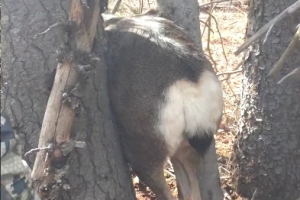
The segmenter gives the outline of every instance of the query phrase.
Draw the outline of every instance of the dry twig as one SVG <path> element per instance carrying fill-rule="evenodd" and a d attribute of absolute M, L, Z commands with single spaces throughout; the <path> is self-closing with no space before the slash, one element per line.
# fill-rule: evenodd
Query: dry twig
<path fill-rule="evenodd" d="M 214 7 L 213 7 L 210 12 L 204 11 L 206 10 L 200 10 L 202 11 L 209 15 L 209 16 L 206 22 L 203 22 L 206 26 L 205 26 L 201 35 L 202 36 L 204 35 L 205 29 L 207 26 L 209 29 L 210 30 L 212 30 L 211 25 L 211 19 L 213 19 L 216 25 L 216 28 L 221 42 L 222 52 L 226 61 L 227 62 L 228 62 L 225 52 L 222 36 L 220 31 L 218 22 L 214 16 L 212 14 Z M 213 59 L 211 55 L 210 48 L 209 49 L 210 44 L 209 46 L 210 40 L 210 32 L 208 31 L 208 39 L 207 43 L 208 43 L 207 47 L 209 52 L 209 56 L 214 64 L 216 65 L 216 63 Z"/>
<path fill-rule="evenodd" d="M 173 177 L 174 179 L 175 175 L 167 169 L 164 169 L 164 171 L 172 177 Z"/>
<path fill-rule="evenodd" d="M 122 0 L 116 0 L 112 10 L 111 9 L 111 14 L 115 14 L 118 9 L 120 5 Z"/>
<path fill-rule="evenodd" d="M 51 25 L 44 31 L 33 36 L 34 39 L 41 35 L 43 35 L 50 31 L 50 30 L 59 26 L 66 25 L 62 22 L 58 22 L 56 23 L 55 23 Z"/>
<path fill-rule="evenodd" d="M 52 151 L 54 149 L 55 145 L 52 143 L 51 142 L 48 146 L 39 148 L 34 148 L 25 153 L 24 156 L 27 156 L 33 153 L 44 150 L 45 151 Z"/>
<path fill-rule="evenodd" d="M 241 70 L 236 70 L 232 71 L 224 72 L 217 74 L 217 76 L 226 75 L 230 75 L 235 73 L 239 73 L 243 71 Z"/>
<path fill-rule="evenodd" d="M 231 196 L 230 196 L 226 190 L 222 188 L 223 193 L 224 195 L 224 199 L 232 200 Z"/>
<path fill-rule="evenodd" d="M 254 200 L 257 194 L 257 190 L 256 188 L 252 196 L 251 200 Z"/>
<path fill-rule="evenodd" d="M 144 5 L 143 0 L 139 0 L 139 13 L 141 14 L 143 10 Z"/>
<path fill-rule="evenodd" d="M 215 67 L 215 71 L 219 71 L 218 70 L 216 67 L 217 64 L 213 58 L 212 55 L 210 47 L 210 42 L 211 44 L 210 39 L 210 35 L 211 35 L 210 33 L 212 32 L 208 31 L 207 38 L 207 49 L 210 57 Z M 213 6 L 212 7 L 209 12 L 209 16 L 207 20 L 209 27 L 211 27 L 211 21 L 212 15 L 215 5 Z"/>
<path fill-rule="evenodd" d="M 217 1 L 211 1 L 213 2 L 203 4 L 199 6 L 199 8 L 203 8 L 214 4 L 217 4 L 225 2 L 229 2 L 230 1 L 230 3 L 237 2 L 239 1 L 234 0 L 219 0 Z"/>

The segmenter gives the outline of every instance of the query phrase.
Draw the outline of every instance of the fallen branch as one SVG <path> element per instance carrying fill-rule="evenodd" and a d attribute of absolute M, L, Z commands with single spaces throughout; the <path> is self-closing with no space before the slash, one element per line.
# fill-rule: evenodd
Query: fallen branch
<path fill-rule="evenodd" d="M 237 55 L 241 53 L 244 50 L 251 45 L 252 42 L 254 42 L 259 39 L 262 35 L 268 31 L 269 33 L 270 31 L 274 25 L 289 15 L 293 14 L 294 13 L 298 10 L 300 9 L 300 0 L 294 3 L 294 4 L 287 8 L 281 13 L 269 22 L 264 26 L 256 33 L 251 37 L 243 44 L 239 47 L 235 53 L 235 55 Z M 263 40 L 266 41 L 268 34 L 267 34 L 265 39 Z"/>
<path fill-rule="evenodd" d="M 67 156 L 76 146 L 80 147 L 84 147 L 84 142 L 75 142 L 70 139 L 71 135 L 71 131 L 76 112 L 79 105 L 78 95 L 81 96 L 78 88 L 80 76 L 85 75 L 82 67 L 84 63 L 80 63 L 77 57 L 90 55 L 93 45 L 94 38 L 96 33 L 100 10 L 100 0 L 92 0 L 88 1 L 82 0 L 72 0 L 68 23 L 66 23 L 69 28 L 71 36 L 69 40 L 68 52 L 64 52 L 60 61 L 57 66 L 54 82 L 49 98 L 46 109 L 40 134 L 38 148 L 32 151 L 37 151 L 37 155 L 34 164 L 31 176 L 33 181 L 33 185 L 42 199 L 55 199 L 57 196 L 50 196 L 55 194 L 54 189 L 62 182 L 61 178 L 68 168 L 66 164 Z M 49 143 L 53 144 L 53 150 L 47 147 Z M 49 30 L 57 25 L 53 25 L 41 34 L 45 33 Z M 46 151 L 39 151 L 44 149 Z"/>

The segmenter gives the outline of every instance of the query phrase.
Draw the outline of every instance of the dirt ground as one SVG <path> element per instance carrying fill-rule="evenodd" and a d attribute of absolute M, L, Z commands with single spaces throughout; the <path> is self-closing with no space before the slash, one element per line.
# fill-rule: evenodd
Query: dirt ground
<path fill-rule="evenodd" d="M 234 52 L 245 40 L 245 36 L 247 20 L 247 1 L 243 0 L 233 1 L 228 1 L 217 4 L 213 7 L 207 4 L 211 0 L 199 0 L 201 16 L 200 14 L 200 20 L 203 46 L 205 53 L 212 63 L 221 83 L 222 82 L 225 107 L 223 114 L 223 118 L 218 132 L 215 137 L 219 164 L 219 170 L 223 189 L 227 192 L 225 199 L 239 200 L 243 199 L 237 195 L 232 186 L 232 176 L 233 172 L 230 168 L 230 158 L 232 154 L 232 148 L 236 135 L 239 110 L 240 94 L 242 55 L 238 56 L 234 56 Z M 142 0 L 123 0 L 119 9 L 116 15 L 127 16 L 140 13 Z M 139 182 L 138 177 L 133 176 L 133 181 L 137 199 L 140 200 L 156 200 L 155 196 L 148 187 Z M 165 177 L 174 195 L 177 196 L 177 191 L 175 177 L 171 167 L 167 164 L 165 171 Z M 155 1 L 151 0 L 144 0 L 142 8 L 143 11 L 155 6 Z M 208 24 L 209 16 L 208 12 L 212 15 L 211 19 L 211 29 L 204 26 Z M 111 4 L 108 8 L 112 8 Z M 207 33 L 210 29 L 210 34 Z"/>

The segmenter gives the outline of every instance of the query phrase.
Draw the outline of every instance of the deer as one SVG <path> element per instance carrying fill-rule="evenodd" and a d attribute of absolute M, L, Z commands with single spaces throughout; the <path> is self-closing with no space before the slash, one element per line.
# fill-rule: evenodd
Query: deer
<path fill-rule="evenodd" d="M 179 199 L 188 200 L 209 200 L 201 198 L 197 175 L 197 169 L 208 148 L 212 144 L 212 140 L 219 126 L 222 116 L 223 104 L 222 87 L 209 61 L 190 38 L 183 29 L 170 20 L 158 16 L 152 11 L 147 13 L 130 17 L 117 17 L 113 15 L 103 14 L 105 32 L 108 43 L 105 59 L 107 63 L 108 73 L 108 90 L 111 109 L 117 126 L 119 130 L 121 143 L 126 160 L 140 180 L 154 192 L 158 200 L 175 200 L 164 178 L 164 165 L 169 157 L 173 166 L 179 193 Z"/>

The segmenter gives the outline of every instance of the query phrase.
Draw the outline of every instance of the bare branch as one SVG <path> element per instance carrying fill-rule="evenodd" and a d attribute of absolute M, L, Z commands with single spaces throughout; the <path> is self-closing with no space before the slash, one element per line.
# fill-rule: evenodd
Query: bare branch
<path fill-rule="evenodd" d="M 226 81 L 230 78 L 232 74 L 230 73 L 226 74 L 224 74 L 226 77 L 222 79 L 220 79 L 221 82 L 226 80 Z M 239 65 L 236 65 L 233 69 L 233 71 L 238 70 L 238 69 L 244 62 L 244 60 L 241 61 L 237 64 Z"/>
<path fill-rule="evenodd" d="M 291 55 L 291 54 L 294 49 L 300 42 L 300 26 L 298 26 L 298 29 L 294 36 L 292 40 L 285 51 L 280 58 L 273 68 L 271 70 L 268 75 L 269 76 L 271 75 L 276 76 L 279 71 L 283 66 L 285 62 L 289 55 Z"/>
<path fill-rule="evenodd" d="M 33 36 L 34 39 L 41 35 L 45 34 L 51 30 L 52 29 L 62 25 L 64 25 L 66 24 L 62 22 L 59 22 L 55 23 L 51 25 L 44 31 Z"/>
<path fill-rule="evenodd" d="M 215 1 L 207 3 L 200 5 L 199 4 L 199 8 L 202 8 L 213 5 L 213 4 L 217 4 L 230 1 L 230 3 L 240 2 L 236 0 L 217 0 L 219 1 Z"/>
<path fill-rule="evenodd" d="M 139 0 L 139 13 L 142 14 L 144 3 L 143 5 L 143 0 Z"/>
<path fill-rule="evenodd" d="M 166 169 L 163 170 L 172 177 L 176 177 L 175 176 L 173 173 Z"/>
<path fill-rule="evenodd" d="M 299 67 L 295 69 L 291 72 L 282 78 L 278 83 L 278 84 L 282 84 L 288 82 L 295 82 L 300 81 L 300 67 Z"/>
<path fill-rule="evenodd" d="M 209 25 L 210 24 L 206 24 L 208 23 L 202 20 L 199 20 L 201 24 L 202 23 L 206 26 L 204 27 L 208 27 L 209 31 L 211 31 L 213 34 L 214 32 Z M 203 36 L 202 34 L 201 36 Z"/>
<path fill-rule="evenodd" d="M 226 75 L 230 74 L 239 73 L 243 71 L 241 70 L 237 70 L 233 71 L 224 72 L 217 74 L 217 76 Z"/>
<path fill-rule="evenodd" d="M 257 188 L 256 188 L 252 196 L 251 200 L 254 200 L 257 194 Z"/>
<path fill-rule="evenodd" d="M 276 23 L 272 24 L 268 30 L 264 39 L 263 44 L 265 44 L 265 42 L 266 42 L 269 35 L 275 24 Z"/>
<path fill-rule="evenodd" d="M 219 25 L 216 19 L 212 14 L 213 10 L 214 10 L 215 6 L 210 10 L 212 11 L 208 12 L 206 11 L 201 9 L 201 8 L 200 6 L 200 10 L 204 12 L 209 15 L 209 16 L 206 22 L 203 22 L 206 26 L 205 26 L 203 31 L 201 35 L 203 37 L 205 30 L 206 27 L 207 27 L 213 32 L 212 28 L 211 27 L 211 18 L 213 19 L 216 24 L 216 26 L 217 32 L 220 38 L 222 50 L 222 52 L 227 63 L 228 61 L 228 60 L 226 56 L 224 46 L 223 39 L 221 33 L 219 29 Z M 208 38 L 208 44 L 210 41 L 210 36 Z M 214 63 L 215 65 L 215 62 L 211 56 L 211 59 Z M 209 32 L 208 35 L 210 35 L 210 34 Z M 209 48 L 209 44 L 208 47 Z M 209 50 L 211 49 L 207 49 Z"/>
<path fill-rule="evenodd" d="M 52 143 L 51 142 L 48 146 L 39 148 L 34 148 L 25 153 L 24 156 L 27 156 L 35 152 L 42 151 L 43 150 L 48 151 L 52 151 L 54 149 L 55 145 Z"/>
<path fill-rule="evenodd" d="M 207 36 L 208 37 L 207 40 L 207 48 L 209 55 L 211 59 L 214 64 L 214 67 L 216 67 L 217 64 L 213 58 L 211 53 L 210 44 L 211 43 L 210 40 L 211 36 L 210 38 L 211 33 L 209 30 Z M 210 9 L 209 14 L 210 14 L 207 20 L 209 26 L 211 29 L 211 18 L 213 17 L 212 14 L 215 7 L 215 5 Z M 217 70 L 219 69 L 215 68 L 215 71 L 219 71 Z"/>
<path fill-rule="evenodd" d="M 293 14 L 294 13 L 298 10 L 300 9 L 300 0 L 294 3 L 294 4 L 287 8 L 281 13 L 269 22 L 263 27 L 255 34 L 251 37 L 243 44 L 239 47 L 235 53 L 235 55 L 237 55 L 239 54 L 249 46 L 250 46 L 251 43 L 255 41 L 271 28 L 278 22 L 280 21 L 289 15 Z"/>
<path fill-rule="evenodd" d="M 227 191 L 223 188 L 222 189 L 224 195 L 224 199 L 232 200 L 231 196 L 229 195 Z"/>
<path fill-rule="evenodd" d="M 122 0 L 116 0 L 112 10 L 111 13 L 111 14 L 115 14 L 119 7 Z"/>

